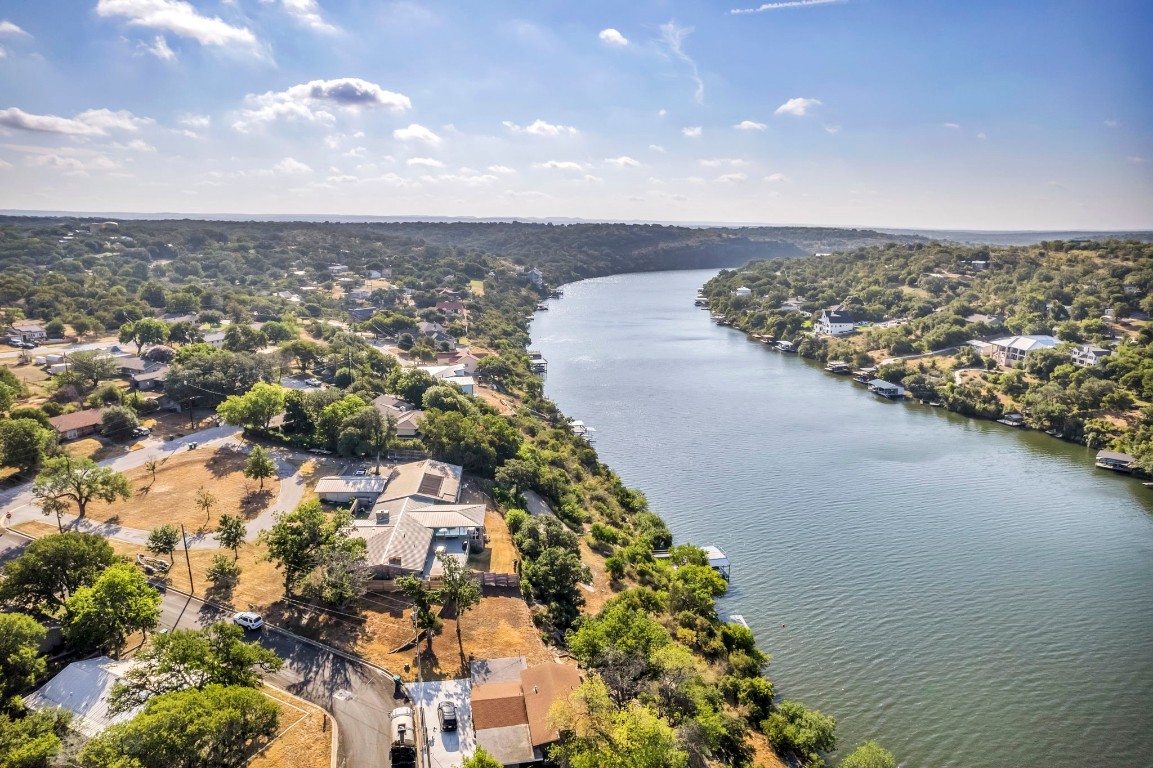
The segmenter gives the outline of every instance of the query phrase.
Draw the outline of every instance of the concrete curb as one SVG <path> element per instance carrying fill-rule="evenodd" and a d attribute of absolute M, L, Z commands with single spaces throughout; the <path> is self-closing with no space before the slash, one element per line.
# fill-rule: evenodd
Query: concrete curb
<path fill-rule="evenodd" d="M 320 705 L 307 700 L 282 688 L 272 685 L 267 682 L 262 682 L 264 686 L 277 691 L 289 697 L 303 702 L 320 710 L 332 725 L 332 734 L 330 748 L 330 768 L 338 768 L 339 752 L 339 726 L 334 716 L 327 709 Z"/>

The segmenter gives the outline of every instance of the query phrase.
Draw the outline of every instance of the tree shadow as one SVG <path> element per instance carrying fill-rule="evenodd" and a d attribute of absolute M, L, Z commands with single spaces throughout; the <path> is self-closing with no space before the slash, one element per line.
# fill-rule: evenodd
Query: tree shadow
<path fill-rule="evenodd" d="M 205 593 L 205 599 L 213 602 L 230 609 L 234 609 L 233 600 L 233 595 L 236 585 L 235 581 L 229 580 L 223 580 L 218 582 L 213 582 L 208 588 Z"/>
<path fill-rule="evenodd" d="M 247 492 L 240 502 L 239 509 L 242 517 L 246 520 L 255 518 L 271 504 L 273 497 L 273 492 L 271 488 L 267 488 L 263 490 L 251 490 Z"/>

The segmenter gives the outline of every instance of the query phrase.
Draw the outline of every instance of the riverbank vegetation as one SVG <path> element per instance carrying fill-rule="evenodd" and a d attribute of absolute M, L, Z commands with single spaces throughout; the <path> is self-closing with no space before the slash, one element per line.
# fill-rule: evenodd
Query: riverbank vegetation
<path fill-rule="evenodd" d="M 1153 245 L 1130 241 L 1044 242 L 1032 247 L 977 248 L 948 243 L 887 245 L 804 259 L 755 261 L 738 270 L 725 270 L 703 287 L 710 308 L 735 327 L 755 335 L 795 341 L 800 355 L 822 361 L 843 360 L 859 367 L 876 366 L 878 378 L 904 385 L 912 397 L 967 415 L 996 419 L 1019 413 L 1027 425 L 1094 448 L 1113 448 L 1133 454 L 1140 468 L 1153 473 L 1153 323 Z M 1031 351 L 1012 365 L 999 364 L 970 341 L 1029 335 L 1054 337 L 1055 346 Z M 841 306 L 858 324 L 853 335 L 834 337 L 811 334 L 814 315 L 831 306 Z"/>
<path fill-rule="evenodd" d="M 527 353 L 529 317 L 537 303 L 562 281 L 616 272 L 723 265 L 769 255 L 782 264 L 815 249 L 875 244 L 891 238 L 871 232 L 780 228 L 717 230 L 621 225 L 360 225 L 134 221 L 89 229 L 76 220 L 9 220 L 0 221 L 0 302 L 6 323 L 21 317 L 38 319 L 60 337 L 83 340 L 109 335 L 170 364 L 164 384 L 147 398 L 127 389 L 101 355 L 56 373 L 34 394 L 17 375 L 0 381 L 13 396 L 0 404 L 28 433 L 4 437 L 3 461 L 31 473 L 57 449 L 46 418 L 112 400 L 137 415 L 152 412 L 163 400 L 189 409 L 210 410 L 254 439 L 353 458 L 403 450 L 461 465 L 503 512 L 519 559 L 522 589 L 542 638 L 574 655 L 590 675 L 560 717 L 573 725 L 553 756 L 563 765 L 752 765 L 757 738 L 805 765 L 818 765 L 835 744 L 832 719 L 792 701 L 779 701 L 765 670 L 770 660 L 746 627 L 722 620 L 714 602 L 728 587 L 697 547 L 679 545 L 641 492 L 626 487 L 544 393 Z M 355 612 L 363 585 L 353 577 L 363 553 L 336 547 L 325 569 L 339 589 L 306 589 L 299 576 L 317 571 L 316 557 L 287 545 L 275 553 L 292 597 Z M 477 355 L 475 396 L 411 367 L 452 352 L 461 344 Z M 399 440 L 395 423 L 371 403 L 385 393 L 424 410 L 419 437 Z M 308 515 L 312 529 L 339 532 L 343 520 L 328 520 L 307 500 L 294 515 Z M 585 606 L 588 582 L 606 583 L 612 595 Z M 285 377 L 324 383 L 283 391 Z M 547 506 L 543 514 L 527 515 L 530 494 Z M 429 614 L 442 595 L 427 595 Z"/>

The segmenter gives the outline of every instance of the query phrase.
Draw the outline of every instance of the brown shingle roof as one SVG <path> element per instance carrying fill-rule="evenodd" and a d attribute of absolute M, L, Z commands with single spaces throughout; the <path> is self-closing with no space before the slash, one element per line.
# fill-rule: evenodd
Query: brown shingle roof
<path fill-rule="evenodd" d="M 96 409 L 78 411 L 50 418 L 49 423 L 60 433 L 65 433 L 72 430 L 96 426 L 102 424 L 102 412 Z"/>
<path fill-rule="evenodd" d="M 478 731 L 490 728 L 496 728 L 529 723 L 520 683 L 516 681 L 492 683 L 474 687 L 471 691 L 471 703 L 474 728 Z"/>
<path fill-rule="evenodd" d="M 550 726 L 548 720 L 549 710 L 556 701 L 565 698 L 581 684 L 580 672 L 574 667 L 555 663 L 531 667 L 521 672 L 521 685 L 533 746 L 540 746 L 560 739 L 558 731 Z"/>

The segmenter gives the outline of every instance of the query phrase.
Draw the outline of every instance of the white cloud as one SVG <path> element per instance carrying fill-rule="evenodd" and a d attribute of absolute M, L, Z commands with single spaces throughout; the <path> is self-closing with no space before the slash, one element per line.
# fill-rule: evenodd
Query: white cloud
<path fill-rule="evenodd" d="M 704 167 L 718 167 L 726 165 L 733 167 L 743 167 L 748 165 L 748 161 L 738 158 L 709 158 L 698 161 Z"/>
<path fill-rule="evenodd" d="M 0 21 L 0 36 L 7 37 L 31 37 L 30 34 L 14 23 L 6 20 Z"/>
<path fill-rule="evenodd" d="M 659 118 L 660 117 L 662 118 L 667 116 L 668 115 L 668 111 L 669 110 L 661 108 L 663 109 L 659 109 L 657 113 Z"/>
<path fill-rule="evenodd" d="M 95 136 L 106 135 L 109 129 L 136 131 L 142 125 L 152 124 L 152 120 L 148 118 L 138 118 L 126 111 L 113 111 L 106 109 L 87 110 L 73 118 L 67 118 L 51 115 L 38 115 L 27 113 L 20 109 L 14 107 L 0 111 L 0 126 L 21 130 L 77 136 Z"/>
<path fill-rule="evenodd" d="M 157 152 L 155 147 L 140 139 L 135 139 L 123 144 L 115 144 L 117 148 L 146 153 Z"/>
<path fill-rule="evenodd" d="M 694 29 L 678 27 L 674 21 L 670 21 L 660 27 L 663 42 L 667 45 L 673 56 L 690 66 L 691 76 L 696 85 L 694 97 L 699 104 L 704 101 L 705 87 L 696 63 L 683 49 L 683 42 Z"/>
<path fill-rule="evenodd" d="M 1130 156 L 1125 159 L 1128 163 L 1136 165 L 1142 165 L 1147 163 L 1149 161 L 1145 158 L 1140 156 Z"/>
<path fill-rule="evenodd" d="M 791 181 L 785 174 L 777 172 L 764 177 L 764 180 L 773 183 L 783 183 Z"/>
<path fill-rule="evenodd" d="M 293 86 L 283 91 L 248 95 L 245 100 L 252 108 L 241 112 L 241 118 L 232 127 L 244 132 L 254 123 L 268 122 L 280 119 L 328 123 L 335 122 L 335 117 L 328 109 L 354 110 L 384 107 L 395 113 L 401 113 L 411 108 L 411 100 L 403 94 L 385 90 L 378 85 L 358 78 L 341 78 L 330 80 L 316 80 Z"/>
<path fill-rule="evenodd" d="M 841 130 L 841 126 L 827 125 L 822 126 L 826 133 L 833 135 L 837 134 Z"/>
<path fill-rule="evenodd" d="M 600 41 L 607 45 L 615 47 L 626 47 L 630 42 L 617 30 L 613 28 L 606 28 L 600 32 L 598 36 Z"/>
<path fill-rule="evenodd" d="M 416 157 L 407 160 L 407 165 L 415 167 L 440 168 L 446 167 L 444 163 L 436 159 L 423 157 Z"/>
<path fill-rule="evenodd" d="M 986 140 L 987 136 L 985 132 L 979 132 L 976 134 L 976 138 L 980 140 Z"/>
<path fill-rule="evenodd" d="M 664 153 L 666 151 L 664 147 L 659 145 L 654 144 L 650 144 L 648 147 L 649 150 L 660 153 Z"/>
<path fill-rule="evenodd" d="M 622 156 L 615 158 L 606 158 L 604 161 L 606 164 L 620 168 L 631 167 L 638 167 L 642 164 L 633 158 L 626 156 Z"/>
<path fill-rule="evenodd" d="M 205 46 L 226 46 L 237 45 L 254 48 L 257 43 L 255 35 L 247 28 L 230 25 L 220 18 L 201 15 L 193 5 L 182 0 L 97 0 L 96 13 L 103 17 L 125 17 L 130 25 L 156 29 L 193 39 Z"/>
<path fill-rule="evenodd" d="M 1105 120 L 1104 123 L 1105 127 L 1114 128 L 1119 126 L 1119 122 L 1115 120 Z"/>
<path fill-rule="evenodd" d="M 103 155 L 80 157 L 71 155 L 50 153 L 30 156 L 27 160 L 28 165 L 59 170 L 71 175 L 87 175 L 89 171 L 112 171 L 121 168 L 119 163 Z"/>
<path fill-rule="evenodd" d="M 960 124 L 949 122 L 943 124 L 943 127 L 949 129 L 958 130 L 961 128 Z"/>
<path fill-rule="evenodd" d="M 739 173 L 722 174 L 714 180 L 719 183 L 743 183 L 747 181 L 747 175 L 744 173 L 737 172 Z"/>
<path fill-rule="evenodd" d="M 435 183 L 448 183 L 459 184 L 467 186 L 482 186 L 494 183 L 499 181 L 498 177 L 490 174 L 464 173 L 458 174 L 443 174 L 435 176 L 422 176 L 420 180 Z"/>
<path fill-rule="evenodd" d="M 682 128 L 682 132 L 685 137 L 692 138 L 699 138 L 702 136 L 703 130 L 701 126 L 696 126 L 692 127 L 686 127 Z"/>
<path fill-rule="evenodd" d="M 733 126 L 738 130 L 747 131 L 762 131 L 768 128 L 766 124 L 757 122 L 750 120 L 745 120 Z"/>
<path fill-rule="evenodd" d="M 315 31 L 325 33 L 334 33 L 339 31 L 336 27 L 325 21 L 320 12 L 320 8 L 316 0 L 281 0 L 281 4 L 292 17 L 305 26 Z M 272 0 L 262 0 L 262 2 L 269 2 Z"/>
<path fill-rule="evenodd" d="M 503 121 L 502 125 L 514 134 L 526 133 L 532 135 L 546 137 L 555 137 L 565 135 L 577 135 L 579 131 L 575 127 L 548 123 L 539 118 L 525 128 L 510 121 Z"/>
<path fill-rule="evenodd" d="M 505 175 L 515 174 L 516 170 L 507 166 L 501 165 L 491 165 L 486 169 L 491 173 Z"/>
<path fill-rule="evenodd" d="M 440 144 L 442 139 L 428 128 L 414 123 L 405 128 L 393 130 L 393 137 L 398 140 L 406 142 L 423 142 L 434 146 Z"/>
<path fill-rule="evenodd" d="M 312 168 L 306 164 L 291 157 L 286 157 L 274 165 L 272 169 L 274 173 L 286 175 L 298 175 L 307 174 L 312 172 Z"/>
<path fill-rule="evenodd" d="M 176 59 L 176 54 L 168 45 L 164 35 L 157 35 L 151 45 L 146 43 L 141 42 L 140 45 L 145 51 L 159 59 L 166 61 L 171 61 Z"/>
<path fill-rule="evenodd" d="M 735 9 L 730 10 L 730 14 L 752 14 L 775 10 L 794 8 L 799 8 L 833 4 L 838 4 L 848 2 L 848 0 L 790 0 L 785 2 L 781 2 L 767 3 L 755 8 Z"/>
<path fill-rule="evenodd" d="M 583 171 L 585 167 L 583 164 L 571 161 L 565 161 L 549 160 L 549 161 L 534 164 L 534 167 L 547 170 L 572 171 Z"/>
<path fill-rule="evenodd" d="M 800 117 L 805 116 L 810 108 L 821 104 L 820 100 L 798 97 L 796 98 L 791 98 L 775 110 L 775 115 L 782 115 L 786 114 Z"/>
<path fill-rule="evenodd" d="M 8 54 L 6 49 L 1 46 L 0 47 L 0 59 L 7 57 Z"/>
<path fill-rule="evenodd" d="M 587 174 L 580 180 L 586 183 L 599 183 L 603 182 L 603 178 L 591 174 Z"/>

